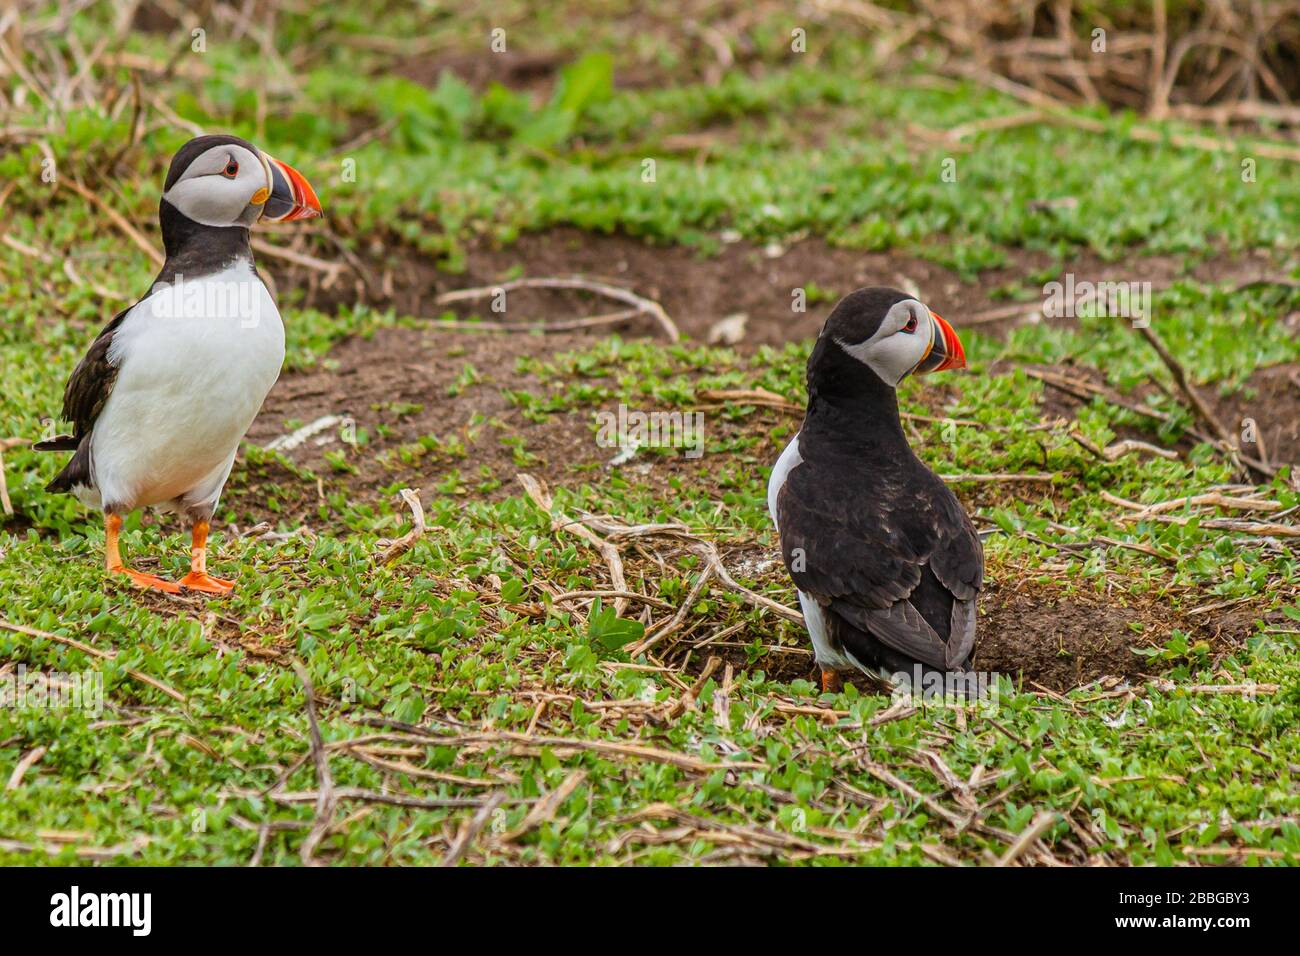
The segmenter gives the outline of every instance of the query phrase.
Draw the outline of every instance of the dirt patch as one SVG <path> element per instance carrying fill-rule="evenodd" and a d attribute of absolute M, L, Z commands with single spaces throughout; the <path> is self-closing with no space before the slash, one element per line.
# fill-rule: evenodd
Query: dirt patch
<path fill-rule="evenodd" d="M 277 464 L 273 474 L 260 475 L 258 467 L 237 469 L 223 502 L 240 520 L 265 521 L 269 511 L 284 523 L 311 519 L 331 494 L 342 490 L 352 502 L 377 500 L 406 485 L 427 497 L 447 495 L 493 500 L 520 493 L 514 476 L 523 470 L 555 485 L 599 484 L 607 479 L 620 450 L 597 444 L 596 405 L 531 416 L 524 406 L 549 398 L 551 387 L 517 365 L 522 357 L 545 360 L 561 352 L 589 347 L 593 340 L 580 334 L 498 334 L 449 331 L 429 326 L 386 328 L 341 342 L 316 369 L 284 375 L 274 388 L 248 434 L 248 441 L 263 448 L 303 427 L 333 416 L 338 420 L 281 453 L 295 465 L 319 475 L 319 485 Z M 645 486 L 650 494 L 670 497 L 675 479 L 720 495 L 720 483 L 733 480 L 735 455 L 714 450 L 704 458 L 688 458 L 681 450 L 645 450 L 617 466 L 624 478 Z M 705 436 L 711 446 L 766 434 L 777 423 L 791 419 L 774 409 L 759 409 L 743 419 L 708 414 Z M 762 468 L 767 459 L 745 466 Z"/>
<path fill-rule="evenodd" d="M 170 33 L 179 28 L 180 22 L 171 12 L 160 4 L 150 2 L 140 3 L 136 9 L 132 18 L 131 27 L 133 31 L 145 33 L 160 34 Z"/>
<path fill-rule="evenodd" d="M 1134 648 L 1162 647 L 1178 629 L 1187 634 L 1189 643 L 1206 642 L 1212 659 L 1237 649 L 1252 632 L 1262 613 L 1247 602 L 1201 614 L 1187 613 L 1198 605 L 1215 603 L 1215 597 L 1190 591 L 1175 594 L 1132 593 L 1122 580 L 1112 579 L 1106 594 L 1041 580 L 1013 567 L 988 574 L 978 600 L 978 634 L 972 669 L 1004 675 L 1030 692 L 1038 686 L 1059 693 L 1107 678 L 1136 682 L 1169 670 L 1177 661 L 1136 654 Z M 811 655 L 811 644 L 798 626 L 793 627 L 797 642 L 777 647 L 769 626 L 747 627 L 718 641 L 707 624 L 693 629 L 676 644 L 662 650 L 665 662 L 698 676 L 711 655 L 741 671 L 763 670 L 769 678 L 784 684 L 801 678 L 819 685 L 820 671 Z M 725 550 L 723 561 L 738 581 L 756 587 L 775 584 L 791 586 L 778 549 L 755 542 Z M 844 673 L 841 678 L 865 693 L 881 693 L 885 685 L 868 675 Z M 756 641 L 770 650 L 754 659 L 750 647 Z"/>
<path fill-rule="evenodd" d="M 1192 617 L 1171 607 L 1167 597 L 1114 591 L 1104 596 L 1083 592 L 1070 593 L 1038 582 L 1026 581 L 1005 585 L 990 581 L 981 594 L 979 633 L 973 668 L 1004 674 L 1032 689 L 1031 682 L 1059 693 L 1108 676 L 1133 681 L 1168 669 L 1169 663 L 1135 654 L 1133 648 L 1158 646 L 1166 642 L 1176 628 L 1185 631 L 1192 642 L 1207 641 L 1214 653 L 1226 651 L 1248 637 L 1257 614 L 1246 607 Z"/>
<path fill-rule="evenodd" d="M 460 49 L 411 57 L 400 62 L 391 70 L 394 74 L 431 88 L 437 86 L 444 72 L 449 73 L 480 93 L 495 82 L 517 91 L 549 93 L 559 68 L 568 60 L 565 54 L 554 52 L 528 52 L 510 49 L 498 53 L 491 51 L 485 42 L 482 49 L 472 51 Z"/>
<path fill-rule="evenodd" d="M 1300 363 L 1288 363 L 1255 370 L 1244 384 L 1227 395 L 1207 396 L 1214 398 L 1216 414 L 1228 429 L 1242 435 L 1244 441 L 1249 434 L 1255 437 L 1255 445 L 1243 444 L 1248 450 L 1253 447 L 1260 456 L 1275 464 L 1300 464 Z"/>
<path fill-rule="evenodd" d="M 834 299 L 862 285 L 904 285 L 911 281 L 924 290 L 935 310 L 953 313 L 961 302 L 986 297 L 986 292 L 1009 278 L 1001 270 L 988 274 L 985 287 L 972 289 L 945 268 L 915 257 L 885 253 L 867 253 L 835 248 L 816 238 L 781 246 L 761 247 L 745 242 L 728 243 L 714 257 L 680 246 L 659 247 L 622 235 L 590 235 L 575 229 L 564 228 L 525 236 L 506 250 L 481 247 L 469 251 L 467 275 L 454 283 L 459 287 L 496 283 L 524 262 L 529 276 L 581 275 L 627 286 L 662 305 L 683 333 L 706 343 L 718 322 L 737 315 L 745 315 L 743 346 L 776 345 L 815 338 Z M 512 295 L 509 306 L 531 322 L 575 317 L 610 311 L 608 304 L 580 294 L 522 290 Z M 818 290 L 829 297 L 827 301 L 812 300 L 802 312 L 794 310 L 796 290 Z M 635 319 L 625 329 L 630 333 L 655 334 L 654 325 L 645 319 Z"/>
<path fill-rule="evenodd" d="M 552 481 L 574 466 L 594 464 L 598 451 L 584 416 L 553 415 L 540 422 L 530 420 L 508 394 L 512 390 L 543 391 L 534 377 L 515 372 L 515 361 L 522 356 L 543 356 L 584 343 L 576 336 L 487 335 L 414 328 L 389 328 L 341 343 L 329 353 L 329 361 L 311 371 L 284 376 L 275 386 L 248 434 L 248 441 L 264 447 L 304 426 L 333 415 L 342 420 L 281 452 L 295 464 L 321 474 L 324 492 L 342 487 L 354 499 L 374 499 L 395 483 L 413 487 L 425 495 L 466 493 L 489 498 L 514 493 L 513 474 L 524 469 Z M 450 487 L 443 484 L 458 471 L 464 487 Z"/>
<path fill-rule="evenodd" d="M 482 240 L 468 248 L 464 273 L 444 273 L 432 260 L 396 243 L 377 243 L 368 264 L 369 286 L 349 274 L 327 289 L 321 287 L 318 274 L 279 270 L 279 262 L 267 263 L 282 288 L 306 289 L 305 305 L 328 311 L 361 301 L 377 308 L 395 308 L 398 314 L 430 317 L 446 311 L 434 301 L 439 294 L 456 289 L 490 286 L 521 275 L 532 277 L 582 276 L 623 286 L 660 303 L 683 333 L 698 341 L 709 341 L 711 331 L 722 320 L 742 313 L 746 317 L 740 349 L 814 339 L 835 300 L 856 288 L 871 284 L 910 288 L 959 329 L 978 326 L 982 332 L 1000 333 L 1020 322 L 1039 300 L 1008 312 L 1006 289 L 1024 286 L 1027 278 L 1056 268 L 1049 254 L 1017 249 L 1008 250 L 1008 263 L 968 282 L 953 271 L 922 258 L 898 252 L 866 252 L 835 247 L 816 237 L 766 247 L 743 241 L 724 243 L 715 256 L 682 246 L 656 246 L 622 234 L 595 234 L 560 226 L 540 233 L 526 233 L 504 249 Z M 1268 255 L 1218 256 L 1189 269 L 1181 256 L 1154 256 L 1108 264 L 1085 252 L 1060 268 L 1096 282 L 1139 278 L 1161 287 L 1185 275 L 1206 282 L 1242 281 L 1272 271 Z M 581 292 L 519 290 L 507 296 L 505 313 L 492 313 L 486 301 L 456 305 L 455 314 L 515 323 L 559 322 L 616 311 L 617 303 Z M 653 336 L 659 334 L 653 321 L 643 316 L 590 330 L 595 337 L 611 332 Z M 803 312 L 794 310 L 796 289 L 811 294 Z"/>

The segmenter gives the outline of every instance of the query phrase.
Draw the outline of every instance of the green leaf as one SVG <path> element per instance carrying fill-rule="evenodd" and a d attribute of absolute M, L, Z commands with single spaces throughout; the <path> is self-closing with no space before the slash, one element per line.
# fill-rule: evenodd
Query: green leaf
<path fill-rule="evenodd" d="M 609 650 L 616 650 L 644 636 L 644 626 L 638 622 L 620 618 L 613 608 L 602 608 L 598 598 L 594 603 L 588 621 L 588 635 L 591 641 Z"/>

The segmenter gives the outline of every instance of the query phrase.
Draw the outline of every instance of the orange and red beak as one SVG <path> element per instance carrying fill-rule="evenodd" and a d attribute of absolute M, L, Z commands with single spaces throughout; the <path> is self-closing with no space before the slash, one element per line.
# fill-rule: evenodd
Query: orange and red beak
<path fill-rule="evenodd" d="M 955 331 L 948 322 L 931 310 L 930 315 L 933 327 L 931 349 L 914 370 L 916 374 L 960 368 L 964 368 L 966 364 L 964 349 Z"/>
<path fill-rule="evenodd" d="M 323 215 L 319 200 L 311 186 L 303 175 L 286 163 L 264 154 L 269 178 L 269 191 L 260 217 L 261 221 L 284 222 L 319 217 Z"/>

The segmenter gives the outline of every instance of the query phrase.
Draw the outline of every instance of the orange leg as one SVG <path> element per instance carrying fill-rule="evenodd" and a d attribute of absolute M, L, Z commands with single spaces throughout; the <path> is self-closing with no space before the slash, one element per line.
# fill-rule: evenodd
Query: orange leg
<path fill-rule="evenodd" d="M 830 669 L 822 669 L 821 673 L 822 693 L 839 693 L 842 689 L 842 681 L 838 672 Z"/>
<path fill-rule="evenodd" d="M 192 531 L 191 572 L 179 582 L 182 588 L 212 594 L 227 594 L 233 590 L 235 583 L 208 575 L 206 569 L 206 553 L 209 522 L 205 520 L 194 523 Z"/>
<path fill-rule="evenodd" d="M 119 535 L 122 523 L 122 516 L 115 514 L 105 514 L 106 547 L 106 572 L 112 575 L 125 575 L 135 586 L 176 594 L 181 590 L 177 584 L 157 576 L 133 570 L 125 566 L 120 555 L 119 542 Z"/>

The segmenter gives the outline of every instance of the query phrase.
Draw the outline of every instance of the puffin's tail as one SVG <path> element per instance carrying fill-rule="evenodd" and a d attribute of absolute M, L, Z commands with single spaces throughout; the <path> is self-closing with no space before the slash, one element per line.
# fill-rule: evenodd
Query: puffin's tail
<path fill-rule="evenodd" d="M 47 440 L 37 442 L 32 445 L 33 450 L 42 451 L 76 451 L 81 439 L 73 435 L 61 435 Z"/>
<path fill-rule="evenodd" d="M 33 444 L 32 449 L 39 451 L 73 451 L 74 455 L 63 468 L 44 489 L 49 492 L 70 492 L 75 484 L 89 484 L 89 442 L 85 441 L 85 436 L 60 435 L 53 438 Z"/>

